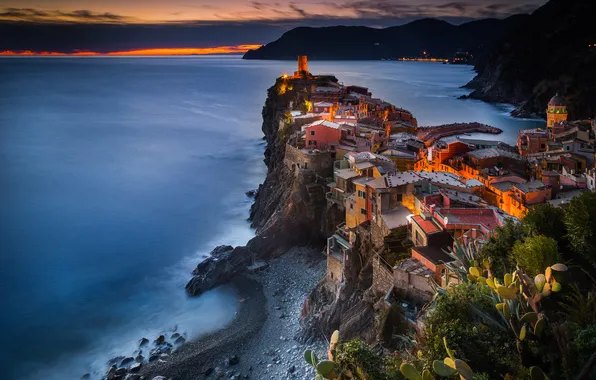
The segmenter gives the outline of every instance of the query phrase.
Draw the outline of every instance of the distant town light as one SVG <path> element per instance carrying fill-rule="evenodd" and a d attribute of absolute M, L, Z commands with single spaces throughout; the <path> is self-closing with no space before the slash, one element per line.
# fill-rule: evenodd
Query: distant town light
<path fill-rule="evenodd" d="M 288 74 L 284 73 L 282 76 L 283 79 L 287 79 L 288 78 Z"/>

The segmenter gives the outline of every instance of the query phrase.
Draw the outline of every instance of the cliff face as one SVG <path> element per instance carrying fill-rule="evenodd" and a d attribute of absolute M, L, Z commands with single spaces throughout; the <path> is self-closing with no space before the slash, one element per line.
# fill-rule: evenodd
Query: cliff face
<path fill-rule="evenodd" d="M 275 85 L 268 89 L 268 96 L 262 112 L 263 120 L 262 128 L 267 144 L 264 161 L 269 169 L 264 183 L 259 186 L 250 215 L 252 225 L 256 230 L 256 237 L 250 240 L 247 246 L 257 257 L 267 258 L 281 254 L 293 246 L 308 245 L 324 245 L 325 241 L 324 221 L 326 212 L 325 189 L 324 185 L 317 182 L 316 176 L 312 172 L 301 170 L 293 170 L 284 163 L 287 139 L 298 129 L 289 125 L 287 114 L 292 107 L 303 103 L 311 84 L 308 80 L 294 79 L 284 82 L 278 79 Z"/>
<path fill-rule="evenodd" d="M 596 2 L 581 0 L 551 0 L 532 14 L 520 25 L 512 30 L 476 67 L 478 75 L 466 86 L 474 90 L 469 97 L 495 102 L 510 103 L 518 107 L 513 113 L 520 116 L 531 115 L 544 116 L 548 101 L 557 91 L 563 96 L 568 106 L 571 119 L 594 117 L 596 113 L 596 41 L 596 31 L 593 27 L 593 16 L 596 12 Z"/>

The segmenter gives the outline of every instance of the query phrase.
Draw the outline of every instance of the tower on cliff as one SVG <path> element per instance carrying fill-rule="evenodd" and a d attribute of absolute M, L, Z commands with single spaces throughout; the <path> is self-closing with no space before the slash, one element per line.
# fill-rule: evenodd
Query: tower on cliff
<path fill-rule="evenodd" d="M 309 75 L 308 66 L 308 60 L 307 56 L 298 56 L 298 69 L 294 74 L 295 77 L 305 77 Z"/>
<path fill-rule="evenodd" d="M 562 97 L 558 93 L 552 97 L 548 103 L 547 112 L 547 130 L 551 131 L 555 123 L 562 121 L 566 121 L 568 116 L 567 109 Z"/>

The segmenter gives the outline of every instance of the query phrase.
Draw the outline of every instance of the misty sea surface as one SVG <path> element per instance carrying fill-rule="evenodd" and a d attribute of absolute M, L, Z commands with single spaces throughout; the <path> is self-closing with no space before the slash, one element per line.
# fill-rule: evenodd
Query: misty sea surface
<path fill-rule="evenodd" d="M 2 379 L 76 380 L 89 371 L 97 379 L 106 368 L 107 359 L 119 355 L 130 355 L 141 337 L 152 339 L 175 325 L 190 339 L 225 327 L 233 319 L 239 303 L 232 289 L 224 285 L 197 298 L 186 297 L 184 287 L 197 263 L 219 244 L 242 245 L 254 235 L 247 221 L 251 201 L 244 192 L 257 188 L 266 175 L 260 117 L 267 90 L 279 75 L 295 71 L 295 61 L 245 61 L 236 56 L 132 58 L 0 58 L 0 360 L 3 364 Z M 335 74 L 342 83 L 368 86 L 374 95 L 413 112 L 421 126 L 458 122 L 477 121 L 504 129 L 503 135 L 485 137 L 514 144 L 518 129 L 543 126 L 543 120 L 511 118 L 510 107 L 456 98 L 470 91 L 459 88 L 474 76 L 473 67 L 411 62 L 371 61 L 348 62 L 310 61 L 312 73 Z"/>

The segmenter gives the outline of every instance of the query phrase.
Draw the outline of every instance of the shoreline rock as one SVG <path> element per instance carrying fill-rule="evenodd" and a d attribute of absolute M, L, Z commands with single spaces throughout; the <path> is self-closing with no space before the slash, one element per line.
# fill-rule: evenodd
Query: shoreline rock
<path fill-rule="evenodd" d="M 228 282 L 231 278 L 240 273 L 246 271 L 247 266 L 251 263 L 253 255 L 248 248 L 241 246 L 234 248 L 228 245 L 221 245 L 212 250 L 209 257 L 197 265 L 193 273 L 194 277 L 190 280 L 186 286 L 186 290 L 190 296 L 198 296 L 204 292 L 224 283 Z"/>

